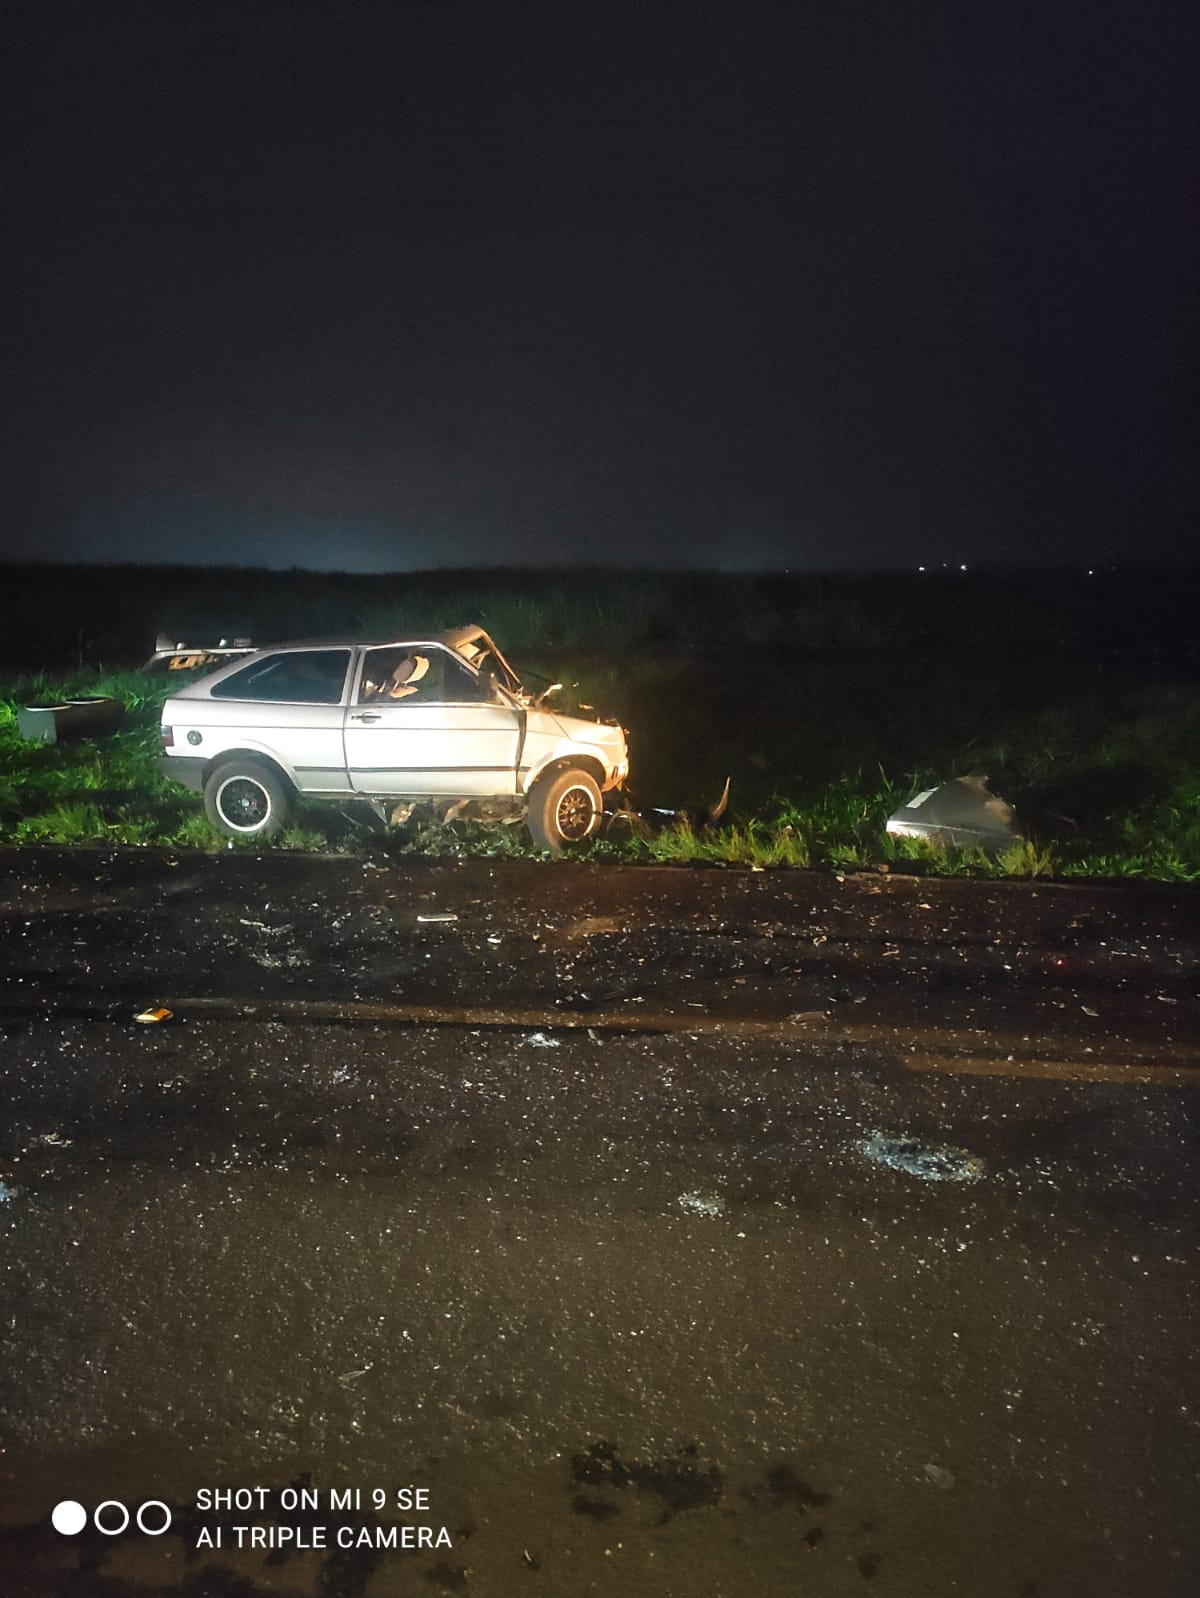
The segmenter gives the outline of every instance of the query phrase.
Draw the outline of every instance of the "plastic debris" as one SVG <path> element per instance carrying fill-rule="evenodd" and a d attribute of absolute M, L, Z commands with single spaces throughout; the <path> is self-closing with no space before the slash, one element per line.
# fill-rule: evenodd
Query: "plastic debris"
<path fill-rule="evenodd" d="M 917 1139 L 873 1132 L 859 1144 L 860 1150 L 873 1162 L 929 1181 L 977 1181 L 987 1173 L 983 1160 L 963 1150 L 928 1144 Z"/>
<path fill-rule="evenodd" d="M 16 1190 L 4 1182 L 0 1180 L 0 1204 L 9 1202 L 15 1195 Z"/>
<path fill-rule="evenodd" d="M 551 1048 L 557 1048 L 561 1046 L 561 1039 L 551 1037 L 540 1031 L 531 1034 L 524 1041 L 524 1046 L 546 1049 Z"/>
<path fill-rule="evenodd" d="M 890 835 L 921 839 L 938 846 L 1004 849 L 1023 841 L 1014 807 L 1004 799 L 990 793 L 987 776 L 974 774 L 955 779 L 937 788 L 923 791 L 898 809 L 887 819 L 886 830 Z"/>
<path fill-rule="evenodd" d="M 67 698 L 52 706 L 18 707 L 18 733 L 26 741 L 54 744 L 77 738 L 101 738 L 114 732 L 124 718 L 124 706 L 121 700 L 108 697 L 89 696 L 78 698 Z"/>
<path fill-rule="evenodd" d="M 708 1195 L 697 1193 L 686 1193 L 679 1196 L 677 1201 L 680 1207 L 693 1213 L 711 1217 L 719 1216 L 725 1213 L 726 1206 L 723 1197 L 718 1194 Z"/>
<path fill-rule="evenodd" d="M 934 1485 L 943 1490 L 948 1490 L 954 1487 L 956 1480 L 954 1473 L 932 1462 L 924 1464 L 924 1474 Z"/>
<path fill-rule="evenodd" d="M 418 923 L 450 923 L 457 922 L 459 918 L 455 912 L 430 912 L 418 914 L 417 919 Z"/>
<path fill-rule="evenodd" d="M 146 1024 L 157 1024 L 172 1018 L 173 1012 L 162 1006 L 153 1008 L 149 1008 L 135 1015 L 134 1019 L 137 1023 Z"/>

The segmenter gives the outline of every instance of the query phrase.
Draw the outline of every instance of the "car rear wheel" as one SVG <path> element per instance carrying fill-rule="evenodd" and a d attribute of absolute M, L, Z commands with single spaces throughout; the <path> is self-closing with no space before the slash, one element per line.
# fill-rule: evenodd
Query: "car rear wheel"
<path fill-rule="evenodd" d="M 287 821 L 291 806 L 290 792 L 278 774 L 265 763 L 248 759 L 226 762 L 217 767 L 208 778 L 204 791 L 205 811 L 211 823 L 227 836 L 246 838 L 267 838 L 279 832 Z"/>
<path fill-rule="evenodd" d="M 603 811 L 603 802 L 600 788 L 594 777 L 582 769 L 570 768 L 540 778 L 532 787 L 529 795 L 527 824 L 534 843 L 540 848 L 558 854 L 567 843 L 582 841 L 592 836 L 599 826 Z"/>

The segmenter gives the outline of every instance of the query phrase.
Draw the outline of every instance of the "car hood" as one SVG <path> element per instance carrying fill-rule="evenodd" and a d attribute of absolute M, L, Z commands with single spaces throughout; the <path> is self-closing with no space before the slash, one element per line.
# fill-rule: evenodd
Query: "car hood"
<path fill-rule="evenodd" d="M 610 747 L 624 747 L 625 737 L 622 727 L 609 723 L 602 723 L 542 710 L 530 714 L 544 717 L 546 723 L 558 729 L 562 736 L 576 742 L 599 744 Z"/>

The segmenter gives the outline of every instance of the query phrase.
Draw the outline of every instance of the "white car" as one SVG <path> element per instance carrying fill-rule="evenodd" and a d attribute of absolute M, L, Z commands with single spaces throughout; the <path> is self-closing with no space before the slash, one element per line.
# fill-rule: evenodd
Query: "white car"
<path fill-rule="evenodd" d="M 245 838 L 266 838 L 285 825 L 293 795 L 370 801 L 382 812 L 408 801 L 483 800 L 525 804 L 528 828 L 536 844 L 550 851 L 594 835 L 602 819 L 604 793 L 623 785 L 629 771 L 626 738 L 620 725 L 559 715 L 526 691 L 489 636 L 478 626 L 383 643 L 327 640 L 288 643 L 255 651 L 181 688 L 164 703 L 161 728 L 164 774 L 203 795 L 208 818 L 226 835 Z"/>

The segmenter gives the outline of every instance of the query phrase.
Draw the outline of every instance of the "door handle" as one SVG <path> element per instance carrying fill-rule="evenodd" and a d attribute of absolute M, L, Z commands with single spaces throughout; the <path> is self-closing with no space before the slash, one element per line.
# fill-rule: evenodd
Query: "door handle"
<path fill-rule="evenodd" d="M 380 713 L 371 711 L 365 712 L 353 713 L 350 718 L 351 719 L 367 722 L 374 722 L 380 719 Z"/>

